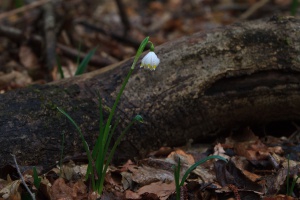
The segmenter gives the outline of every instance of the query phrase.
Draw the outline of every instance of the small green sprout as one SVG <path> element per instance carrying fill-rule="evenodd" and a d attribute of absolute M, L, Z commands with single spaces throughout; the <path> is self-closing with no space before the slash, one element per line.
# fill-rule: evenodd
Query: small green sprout
<path fill-rule="evenodd" d="M 287 196 L 292 196 L 294 189 L 295 186 L 299 178 L 299 176 L 298 176 L 295 178 L 293 178 L 291 187 L 289 187 L 290 185 L 289 181 L 290 175 L 290 155 L 288 155 L 288 162 L 287 177 L 286 181 L 287 183 Z"/>
<path fill-rule="evenodd" d="M 214 156 L 209 156 L 195 163 L 190 167 L 187 170 L 184 174 L 181 180 L 181 182 L 179 181 L 180 179 L 180 175 L 181 167 L 180 160 L 179 158 L 177 166 L 174 165 L 173 167 L 174 171 L 174 177 L 176 189 L 176 200 L 180 200 L 180 189 L 184 184 L 186 180 L 190 173 L 200 165 L 211 159 L 217 159 L 222 160 L 226 162 L 228 161 L 226 159 L 222 157 L 217 155 L 212 155 Z"/>
<path fill-rule="evenodd" d="M 35 166 L 33 168 L 33 172 L 34 186 L 38 189 L 39 189 L 41 181 L 41 178 L 39 177 Z"/>
<path fill-rule="evenodd" d="M 98 48 L 95 48 L 91 50 L 84 58 L 79 65 L 79 55 L 77 59 L 78 64 L 77 62 L 77 68 L 75 73 L 74 76 L 80 75 L 84 73 L 85 72 L 89 62 L 90 61 L 92 57 L 95 53 L 97 49 Z M 56 60 L 57 64 L 59 73 L 62 80 L 63 79 L 65 78 L 64 73 L 62 69 L 62 65 L 59 57 L 57 55 Z"/>

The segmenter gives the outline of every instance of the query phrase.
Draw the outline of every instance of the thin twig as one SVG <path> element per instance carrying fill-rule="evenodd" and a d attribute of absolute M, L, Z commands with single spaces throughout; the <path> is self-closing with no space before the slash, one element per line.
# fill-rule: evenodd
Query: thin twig
<path fill-rule="evenodd" d="M 13 158 L 17 171 L 19 175 L 24 186 L 32 198 L 34 200 L 36 199 L 35 196 L 28 187 L 24 179 L 22 174 L 21 173 L 18 165 L 17 162 L 16 158 L 14 154 L 11 154 Z"/>
<path fill-rule="evenodd" d="M 27 5 L 25 5 L 19 8 L 0 14 L 0 20 L 5 19 L 3 18 L 8 18 L 10 16 L 15 15 L 22 12 L 28 11 L 30 9 L 34 9 L 32 8 L 38 7 L 42 5 L 51 1 L 52 0 L 42 0 L 40 1 L 36 1 Z"/>
<path fill-rule="evenodd" d="M 261 0 L 259 1 L 254 4 L 245 12 L 239 17 L 240 19 L 244 20 L 248 18 L 259 9 L 268 3 L 271 0 Z"/>
<path fill-rule="evenodd" d="M 96 26 L 95 25 L 83 20 L 76 20 L 75 23 L 83 26 L 93 31 L 99 32 L 105 35 L 107 35 L 111 37 L 113 39 L 124 44 L 126 44 L 136 48 L 138 48 L 140 44 L 141 43 L 137 42 L 138 41 L 129 37 L 124 37 L 119 35 L 112 32 L 109 32 L 103 29 L 102 27 Z"/>
<path fill-rule="evenodd" d="M 125 10 L 124 5 L 122 1 L 123 0 L 115 0 L 118 8 L 121 20 L 124 27 L 124 30 L 123 35 L 126 36 L 131 27 L 130 26 L 130 22 L 129 22 L 127 14 Z"/>
<path fill-rule="evenodd" d="M 46 61 L 47 69 L 49 74 L 47 76 L 48 81 L 52 81 L 53 80 L 52 73 L 56 64 L 56 40 L 55 25 L 55 21 L 53 3 L 51 2 L 46 3 L 43 8 L 44 12 L 44 31 L 45 35 L 46 51 Z"/>
<path fill-rule="evenodd" d="M 44 45 L 44 42 L 42 37 L 38 35 L 31 35 L 29 36 L 25 34 L 19 29 L 12 27 L 1 25 L 0 26 L 0 36 L 2 36 L 6 37 L 15 41 L 23 41 L 28 40 L 33 42 L 34 44 L 42 46 Z M 74 59 L 78 58 L 78 56 L 81 60 L 85 58 L 86 54 L 59 43 L 56 44 L 57 47 L 63 55 L 69 58 Z M 112 57 L 107 57 L 103 58 L 95 55 L 91 58 L 90 63 L 92 65 L 97 66 L 100 68 L 118 62 L 118 60 Z"/>
<path fill-rule="evenodd" d="M 43 44 L 43 38 L 41 36 L 37 35 L 33 35 L 29 36 L 25 34 L 24 33 L 24 32 L 19 29 L 12 27 L 1 25 L 0 28 L 0 36 L 3 36 L 15 41 L 26 41 L 28 40 L 33 42 L 34 44 L 41 45 Z"/>
<path fill-rule="evenodd" d="M 86 53 L 81 52 L 76 49 L 72 48 L 62 44 L 58 43 L 56 47 L 60 50 L 61 54 L 67 57 L 75 60 L 78 58 L 81 60 L 85 58 L 86 57 Z M 115 58 L 108 56 L 103 58 L 95 55 L 93 55 L 89 63 L 92 65 L 94 65 L 100 68 L 117 62 L 119 61 Z"/>

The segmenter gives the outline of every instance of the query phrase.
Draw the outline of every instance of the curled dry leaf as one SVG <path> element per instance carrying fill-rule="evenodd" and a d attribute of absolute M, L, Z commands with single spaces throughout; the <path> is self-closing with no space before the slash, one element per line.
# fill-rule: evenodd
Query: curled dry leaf
<path fill-rule="evenodd" d="M 21 180 L 14 180 L 16 181 L 9 182 L 5 187 L 0 190 L 0 196 L 5 199 L 8 199 L 21 200 L 21 196 L 18 190 L 19 188 L 19 186 L 21 182 Z"/>

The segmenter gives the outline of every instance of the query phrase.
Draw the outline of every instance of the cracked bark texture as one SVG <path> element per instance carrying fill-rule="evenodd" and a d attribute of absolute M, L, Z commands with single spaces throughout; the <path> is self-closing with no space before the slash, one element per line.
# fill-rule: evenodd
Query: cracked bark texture
<path fill-rule="evenodd" d="M 206 32 L 202 32 L 161 45 L 155 49 L 161 61 L 156 71 L 149 71 L 137 68 L 131 77 L 122 97 L 117 114 L 121 116 L 122 122 L 119 127 L 118 132 L 137 114 L 143 115 L 144 124 L 136 124 L 130 130 L 124 139 L 116 155 L 116 161 L 143 155 L 148 151 L 164 145 L 173 146 L 185 144 L 188 139 L 193 139 L 197 141 L 217 135 L 223 130 L 242 125 L 261 124 L 282 120 L 300 120 L 300 94 L 299 90 L 300 70 L 300 19 L 274 17 L 263 21 L 244 22 Z M 97 92 L 99 92 L 106 106 L 111 107 L 123 80 L 130 68 L 132 59 L 116 64 L 91 73 L 45 85 L 38 85 L 5 93 L 0 96 L 0 141 L 1 145 L 0 152 L 1 165 L 13 162 L 10 153 L 16 154 L 19 163 L 25 165 L 49 165 L 60 159 L 62 133 L 66 135 L 65 150 L 66 155 L 72 155 L 84 151 L 78 133 L 68 120 L 56 110 L 56 106 L 61 107 L 72 116 L 82 129 L 91 147 L 96 138 L 98 130 Z"/>

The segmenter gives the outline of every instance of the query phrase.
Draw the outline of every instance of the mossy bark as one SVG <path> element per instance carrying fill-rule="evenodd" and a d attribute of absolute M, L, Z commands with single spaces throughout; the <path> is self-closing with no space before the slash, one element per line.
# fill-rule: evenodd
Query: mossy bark
<path fill-rule="evenodd" d="M 121 116 L 122 122 L 119 127 L 119 131 L 137 114 L 143 115 L 145 123 L 135 125 L 126 136 L 116 156 L 117 160 L 143 155 L 148 151 L 164 145 L 174 146 L 183 144 L 190 139 L 199 140 L 216 135 L 223 130 L 246 124 L 261 124 L 279 120 L 300 120 L 300 20 L 293 18 L 279 18 L 275 17 L 264 21 L 245 22 L 207 32 L 202 32 L 170 42 L 155 48 L 161 63 L 155 72 L 137 68 L 130 79 L 122 97 L 117 114 Z M 84 152 L 78 133 L 68 120 L 55 109 L 58 105 L 71 115 L 80 126 L 91 146 L 98 133 L 98 107 L 97 92 L 103 98 L 105 106 L 111 107 L 123 80 L 130 68 L 132 59 L 120 63 L 84 75 L 41 86 L 33 86 L 0 95 L 0 130 L 1 134 L 0 141 L 1 145 L 0 152 L 1 164 L 12 163 L 11 153 L 15 153 L 20 164 L 35 165 L 39 164 L 48 165 L 58 160 L 60 156 L 62 133 L 66 135 L 65 151 L 68 156 L 78 152 Z"/>

